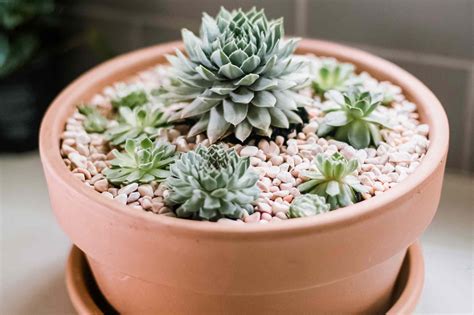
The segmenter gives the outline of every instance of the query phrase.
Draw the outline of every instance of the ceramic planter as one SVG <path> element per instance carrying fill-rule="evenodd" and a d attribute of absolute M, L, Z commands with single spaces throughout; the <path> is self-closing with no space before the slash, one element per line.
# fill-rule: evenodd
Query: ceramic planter
<path fill-rule="evenodd" d="M 172 218 L 135 210 L 103 197 L 73 177 L 62 161 L 59 150 L 59 139 L 66 120 L 80 101 L 86 100 L 107 85 L 126 78 L 157 63 L 164 62 L 164 54 L 173 52 L 174 47 L 182 45 L 178 42 L 151 47 L 116 58 L 88 72 L 65 89 L 52 104 L 44 118 L 40 138 L 40 150 L 53 208 L 60 224 L 71 239 L 86 254 L 98 286 L 111 305 L 122 313 L 194 313 L 205 314 L 220 313 L 291 314 L 328 312 L 351 313 L 380 313 L 387 310 L 395 283 L 408 247 L 416 241 L 431 221 L 438 206 L 448 146 L 448 123 L 442 106 L 428 88 L 410 74 L 389 62 L 359 50 L 323 41 L 303 40 L 299 46 L 298 52 L 332 57 L 355 64 L 359 71 L 367 71 L 379 80 L 387 80 L 401 87 L 408 99 L 416 102 L 422 122 L 430 125 L 430 147 L 420 166 L 401 184 L 378 196 L 345 208 L 313 217 L 297 219 L 266 225 L 225 225 Z"/>

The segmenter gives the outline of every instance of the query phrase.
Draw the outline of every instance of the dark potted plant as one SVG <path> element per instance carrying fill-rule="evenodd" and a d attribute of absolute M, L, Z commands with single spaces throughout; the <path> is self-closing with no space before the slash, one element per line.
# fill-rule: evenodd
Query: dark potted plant
<path fill-rule="evenodd" d="M 0 106 L 0 151 L 23 151 L 35 148 L 37 144 L 37 136 L 40 120 L 45 109 L 57 90 L 53 68 L 54 64 L 49 52 L 49 48 L 55 39 L 55 0 L 50 0 L 8 0 L 0 2 L 0 97 L 1 101 Z"/>

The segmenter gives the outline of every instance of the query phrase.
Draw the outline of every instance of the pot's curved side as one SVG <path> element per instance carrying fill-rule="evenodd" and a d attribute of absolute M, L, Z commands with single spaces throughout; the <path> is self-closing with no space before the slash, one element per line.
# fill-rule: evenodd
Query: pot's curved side
<path fill-rule="evenodd" d="M 350 283 L 349 279 L 368 270 L 375 270 L 378 265 L 387 265 L 382 274 L 393 280 L 400 269 L 401 259 L 408 246 L 414 242 L 430 223 L 438 205 L 446 157 L 448 138 L 446 117 L 440 104 L 431 92 L 419 81 L 393 64 L 358 50 L 326 42 L 305 40 L 300 45 L 299 51 L 336 57 L 356 64 L 358 68 L 398 84 L 419 107 L 421 118 L 431 126 L 430 137 L 431 145 L 425 158 L 416 171 L 401 184 L 376 197 L 346 208 L 311 218 L 298 219 L 267 225 L 223 225 L 170 218 L 134 210 L 106 199 L 88 188 L 70 174 L 60 158 L 58 141 L 65 121 L 77 102 L 88 98 L 102 87 L 163 60 L 163 54 L 172 52 L 177 43 L 162 45 L 132 53 L 111 61 L 84 75 L 64 91 L 55 101 L 46 115 L 41 132 L 41 154 L 53 208 L 62 227 L 77 246 L 85 252 L 92 261 L 130 277 L 171 288 L 181 293 L 190 291 L 205 295 L 275 295 L 327 286 L 337 282 Z M 372 281 L 351 288 L 368 292 L 375 285 Z M 107 274 L 103 268 L 93 268 L 98 278 L 107 279 Z M 368 294 L 374 303 L 381 296 Z"/>

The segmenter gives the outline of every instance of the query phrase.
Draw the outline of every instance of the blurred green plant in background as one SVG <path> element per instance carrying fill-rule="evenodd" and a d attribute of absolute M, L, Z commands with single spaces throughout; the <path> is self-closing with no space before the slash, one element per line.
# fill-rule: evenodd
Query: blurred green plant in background
<path fill-rule="evenodd" d="M 55 0 L 0 0 L 0 78 L 4 77 L 18 69 L 32 60 L 37 52 L 45 48 L 42 44 L 42 38 L 55 23 L 54 18 L 55 4 Z"/>

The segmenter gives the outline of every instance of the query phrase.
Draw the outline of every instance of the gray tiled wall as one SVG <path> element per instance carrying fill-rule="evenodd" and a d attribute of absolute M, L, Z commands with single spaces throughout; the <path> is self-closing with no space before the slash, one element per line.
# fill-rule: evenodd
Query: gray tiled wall
<path fill-rule="evenodd" d="M 241 7 L 248 8 L 252 6 L 264 7 L 270 17 L 284 17 L 286 34 L 326 39 L 360 47 L 395 62 L 415 75 L 428 85 L 439 98 L 447 111 L 450 122 L 451 142 L 447 167 L 467 172 L 474 172 L 474 130 L 474 53 L 473 16 L 474 0 L 265 0 L 137 0 L 133 1 L 117 0 L 84 0 L 66 5 L 65 10 L 69 29 L 94 28 L 101 33 L 112 50 L 119 53 L 165 41 L 179 39 L 181 26 L 197 31 L 202 10 L 214 15 L 221 5 L 231 8 Z M 90 50 L 83 48 L 69 52 L 65 59 L 64 80 L 69 80 L 102 59 L 93 55 Z"/>

